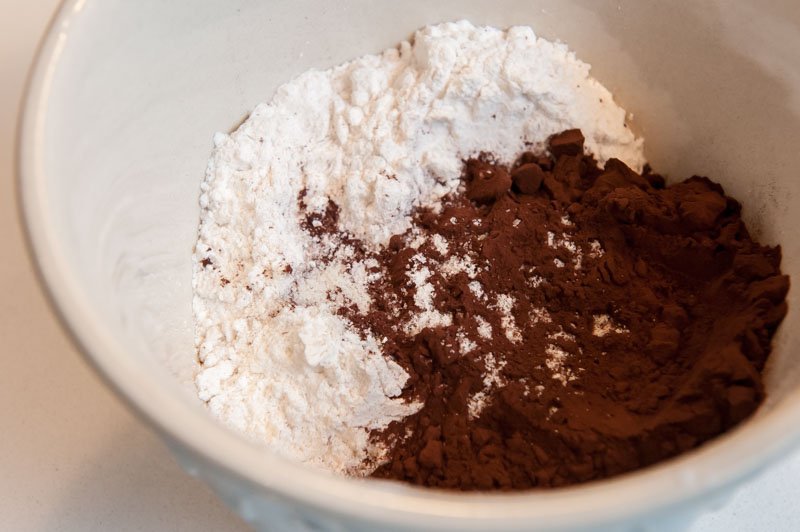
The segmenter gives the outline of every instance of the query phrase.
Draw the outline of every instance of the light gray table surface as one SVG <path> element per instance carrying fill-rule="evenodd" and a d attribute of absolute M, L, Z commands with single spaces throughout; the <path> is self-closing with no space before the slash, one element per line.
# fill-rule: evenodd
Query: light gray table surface
<path fill-rule="evenodd" d="M 58 325 L 36 284 L 23 244 L 15 202 L 12 157 L 15 124 L 25 76 L 38 41 L 56 4 L 57 0 L 0 0 L 0 233 L 0 337 L 3 343 L 0 371 L 0 529 L 12 531 L 45 530 L 85 531 L 114 530 L 145 530 L 232 531 L 248 529 L 204 484 L 184 474 L 154 433 L 109 392 L 81 358 Z M 695 522 L 691 531 L 800 531 L 800 453 L 794 455 L 742 488 L 726 507 Z"/>

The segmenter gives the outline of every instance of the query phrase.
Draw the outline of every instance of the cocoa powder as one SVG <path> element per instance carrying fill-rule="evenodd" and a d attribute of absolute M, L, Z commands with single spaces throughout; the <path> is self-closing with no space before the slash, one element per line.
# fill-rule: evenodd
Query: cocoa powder
<path fill-rule="evenodd" d="M 694 448 L 744 420 L 765 397 L 761 377 L 774 331 L 785 315 L 789 277 L 780 274 L 780 247 L 765 247 L 752 240 L 740 216 L 740 205 L 709 179 L 696 176 L 670 186 L 648 170 L 641 176 L 617 160 L 609 160 L 602 170 L 583 150 L 583 136 L 575 129 L 551 138 L 549 155 L 524 154 L 510 169 L 492 161 L 490 154 L 465 162 L 464 190 L 448 198 L 438 212 L 419 210 L 408 233 L 393 237 L 389 247 L 376 257 L 389 272 L 369 286 L 374 305 L 366 315 L 353 308 L 341 311 L 359 328 L 384 339 L 383 350 L 411 375 L 403 396 L 423 404 L 419 412 L 371 436 L 388 447 L 389 455 L 373 475 L 423 485 L 465 490 L 518 489 L 564 486 L 613 476 L 652 464 Z M 316 227 L 335 232 L 336 210 L 334 205 Z"/>

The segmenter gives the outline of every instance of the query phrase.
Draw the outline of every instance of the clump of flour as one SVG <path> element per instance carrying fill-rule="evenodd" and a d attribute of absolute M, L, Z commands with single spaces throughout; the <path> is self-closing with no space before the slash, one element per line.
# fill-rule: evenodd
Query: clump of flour
<path fill-rule="evenodd" d="M 366 475 L 386 451 L 370 444 L 368 433 L 413 413 L 420 407 L 398 399 L 409 375 L 381 352 L 382 339 L 358 333 L 337 311 L 350 306 L 365 314 L 372 303 L 366 287 L 378 276 L 387 274 L 380 264 L 357 260 L 352 245 L 315 235 L 303 222 L 307 213 L 320 215 L 312 225 L 325 223 L 323 215 L 332 203 L 338 206 L 337 229 L 376 251 L 409 228 L 415 207 L 436 208 L 442 198 L 458 189 L 464 159 L 487 151 L 509 164 L 524 150 L 544 151 L 546 138 L 565 129 L 580 128 L 586 138 L 585 147 L 601 164 L 615 156 L 638 171 L 643 165 L 642 143 L 625 127 L 625 112 L 565 46 L 537 38 L 529 27 L 517 27 L 504 31 L 459 22 L 426 27 L 416 33 L 412 42 L 323 71 L 308 71 L 278 89 L 270 103 L 260 104 L 234 134 L 214 136 L 215 149 L 201 187 L 201 222 L 195 256 L 194 309 L 199 366 L 196 379 L 199 396 L 223 421 L 288 457 L 334 471 Z M 417 272 L 423 283 L 425 264 Z M 447 242 L 438 242 L 444 254 Z"/>

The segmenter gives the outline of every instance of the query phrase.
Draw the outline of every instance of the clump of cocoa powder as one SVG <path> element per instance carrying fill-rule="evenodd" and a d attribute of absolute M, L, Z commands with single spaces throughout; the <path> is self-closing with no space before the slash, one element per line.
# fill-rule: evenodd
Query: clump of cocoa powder
<path fill-rule="evenodd" d="M 368 286 L 373 303 L 366 313 L 350 307 L 341 311 L 357 328 L 383 339 L 383 353 L 398 362 L 410 375 L 403 397 L 424 404 L 419 411 L 371 437 L 387 447 L 389 454 L 373 475 L 423 485 L 467 490 L 514 489 L 563 486 L 612 476 L 652 464 L 695 447 L 738 424 L 758 407 L 764 396 L 761 374 L 774 331 L 785 315 L 788 278 L 780 273 L 780 250 L 753 242 L 740 216 L 740 205 L 712 181 L 698 176 L 670 186 L 648 170 L 641 176 L 613 158 L 601 169 L 583 150 L 583 135 L 573 129 L 551 138 L 548 155 L 525 154 L 509 169 L 485 156 L 465 162 L 464 190 L 445 200 L 440 211 L 417 211 L 412 229 L 392 238 L 390 245 L 375 257 L 383 274 Z"/>

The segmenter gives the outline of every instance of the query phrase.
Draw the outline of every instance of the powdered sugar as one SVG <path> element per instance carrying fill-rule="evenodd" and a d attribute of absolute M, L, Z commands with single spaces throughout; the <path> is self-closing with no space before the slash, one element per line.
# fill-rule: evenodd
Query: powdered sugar
<path fill-rule="evenodd" d="M 477 268 L 473 260 L 473 258 L 468 255 L 453 255 L 440 265 L 440 270 L 444 275 L 451 276 L 463 272 L 467 274 L 469 278 L 473 279 L 477 274 Z"/>
<path fill-rule="evenodd" d="M 590 257 L 595 258 L 601 257 L 605 253 L 600 242 L 596 240 L 592 240 L 590 243 Z"/>
<path fill-rule="evenodd" d="M 442 256 L 446 256 L 449 252 L 449 248 L 448 244 L 446 240 L 441 234 L 436 234 L 431 237 L 433 244 L 435 248 Z"/>
<path fill-rule="evenodd" d="M 540 307 L 536 307 L 531 309 L 530 315 L 530 319 L 533 324 L 540 323 L 551 323 L 552 319 L 546 309 Z"/>
<path fill-rule="evenodd" d="M 548 231 L 546 235 L 546 239 L 547 246 L 553 249 L 562 249 L 566 251 L 571 255 L 572 259 L 573 268 L 577 270 L 581 269 L 583 261 L 583 252 L 571 238 L 568 233 L 563 233 L 558 237 L 553 231 Z M 561 269 L 567 265 L 560 259 L 555 257 L 554 264 Z M 561 223 L 569 227 L 573 225 L 569 218 L 563 216 Z M 596 251 L 593 241 L 592 246 L 593 255 Z"/>
<path fill-rule="evenodd" d="M 593 316 L 593 336 L 603 337 L 611 333 L 624 334 L 630 332 L 628 329 L 615 323 L 613 319 L 607 314 Z"/>
<path fill-rule="evenodd" d="M 513 315 L 513 310 L 515 301 L 513 297 L 507 294 L 498 294 L 495 306 L 496 309 L 500 312 L 501 322 L 505 335 L 509 341 L 516 343 L 521 341 L 522 337 Z"/>
<path fill-rule="evenodd" d="M 426 27 L 395 48 L 324 71 L 309 71 L 278 89 L 269 103 L 259 105 L 235 133 L 214 135 L 215 148 L 201 187 L 201 218 L 193 281 L 198 371 L 196 382 L 200 398 L 225 422 L 286 456 L 335 471 L 368 473 L 367 463 L 380 461 L 384 449 L 369 446 L 368 432 L 415 412 L 420 407 L 397 399 L 408 375 L 381 352 L 381 340 L 358 333 L 337 311 L 353 306 L 363 313 L 373 304 L 365 287 L 384 272 L 376 262 L 354 260 L 354 248 L 327 235 L 315 236 L 303 225 L 299 197 L 308 213 L 319 215 L 308 222 L 312 229 L 324 227 L 323 216 L 331 201 L 340 207 L 337 230 L 360 239 L 374 252 L 411 226 L 410 212 L 417 207 L 436 209 L 442 197 L 457 190 L 463 159 L 487 150 L 508 164 L 524 149 L 543 150 L 547 136 L 568 128 L 582 128 L 587 149 L 601 162 L 616 156 L 637 169 L 643 165 L 641 144 L 625 126 L 625 115 L 605 88 L 588 76 L 589 66 L 577 60 L 564 46 L 536 38 L 530 28 L 492 29 L 463 22 Z M 431 277 L 436 270 L 451 276 L 463 271 L 473 279 L 481 266 L 470 256 L 452 254 L 444 238 L 431 237 L 443 261 L 432 265 L 418 260 L 408 274 L 418 312 L 416 319 L 407 325 L 409 333 L 452 323 L 452 317 L 436 311 Z M 492 338 L 492 326 L 477 316 L 479 337 Z M 514 339 L 512 316 L 503 323 L 505 334 Z M 478 297 L 486 297 L 479 283 L 469 288 Z M 473 339 L 465 338 L 459 348 L 475 349 Z M 533 275 L 533 285 L 545 281 Z"/>
<path fill-rule="evenodd" d="M 475 317 L 477 324 L 477 331 L 480 336 L 485 339 L 491 339 L 493 334 L 491 325 L 486 319 L 481 316 L 477 316 Z"/>
<path fill-rule="evenodd" d="M 430 269 L 424 265 L 426 258 L 421 255 L 416 255 L 414 258 L 417 265 L 408 275 L 414 286 L 414 303 L 419 310 L 414 316 L 411 322 L 406 325 L 405 332 L 410 335 L 416 334 L 423 329 L 427 327 L 433 328 L 445 326 L 449 326 L 452 322 L 452 316 L 442 313 L 435 309 L 434 300 L 434 287 L 429 281 L 431 274 Z"/>
<path fill-rule="evenodd" d="M 459 343 L 459 350 L 461 354 L 467 354 L 477 348 L 477 343 L 472 340 L 468 337 L 464 331 L 459 331 L 456 338 Z"/>
<path fill-rule="evenodd" d="M 468 409 L 468 414 L 471 419 L 479 416 L 482 410 L 487 406 L 489 394 L 493 388 L 501 387 L 504 383 L 500 373 L 506 364 L 505 361 L 498 361 L 493 353 L 489 353 L 483 358 L 486 371 L 483 377 L 483 389 L 473 395 L 470 399 L 467 405 Z"/>
<path fill-rule="evenodd" d="M 485 297 L 485 293 L 483 287 L 479 281 L 472 280 L 468 285 L 470 291 L 477 299 L 481 300 Z"/>
<path fill-rule="evenodd" d="M 552 378 L 558 381 L 563 385 L 566 386 L 568 382 L 575 380 L 577 377 L 575 374 L 566 364 L 569 357 L 569 353 L 560 347 L 554 344 L 550 344 L 544 349 L 548 357 L 545 361 L 545 365 L 552 373 Z"/>

